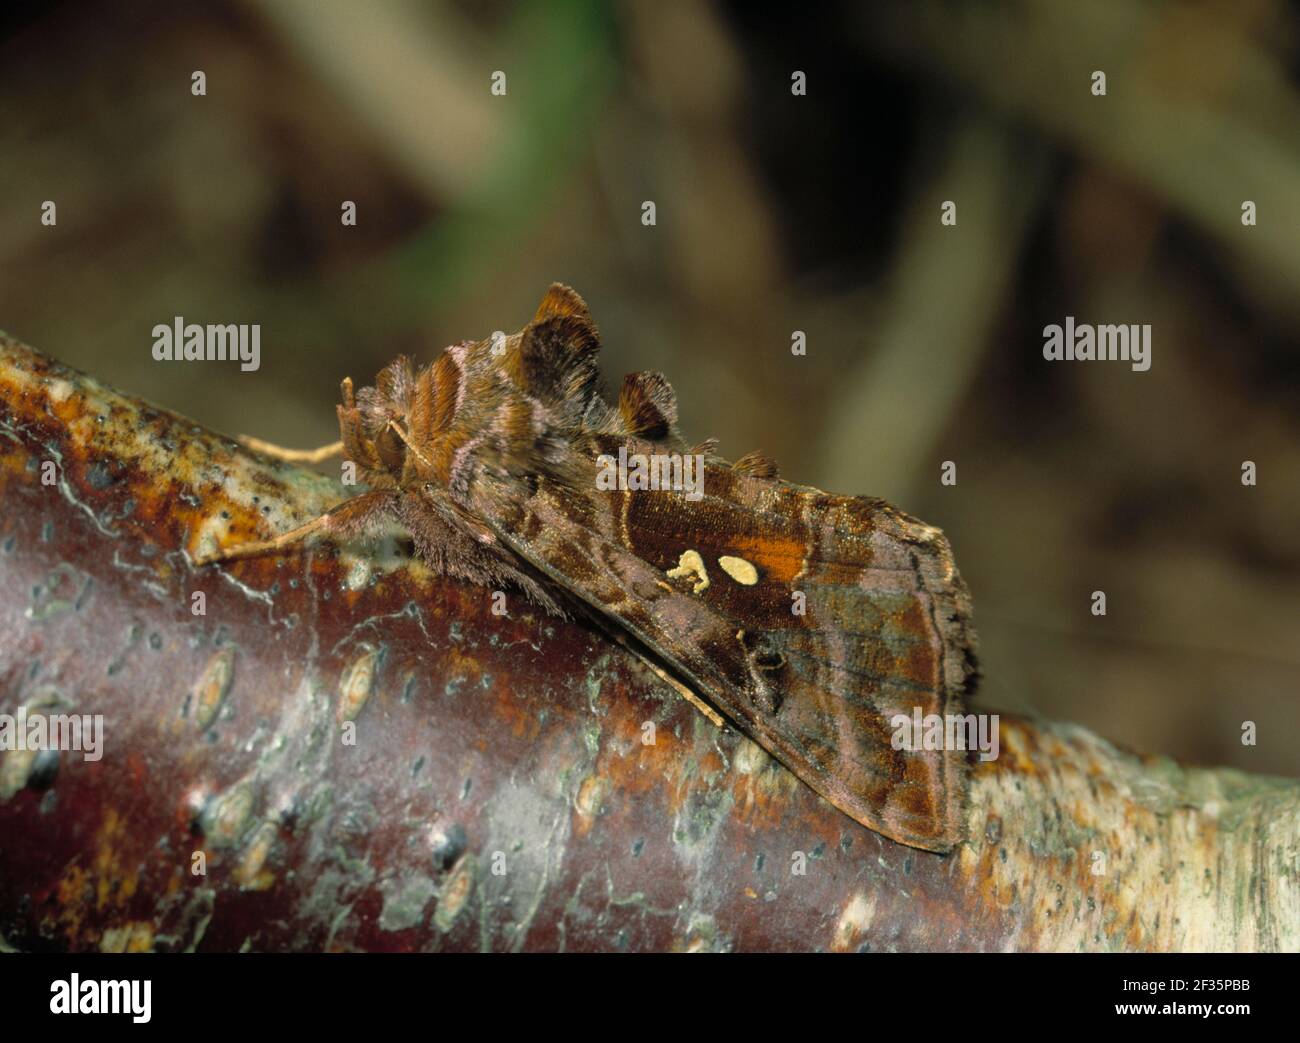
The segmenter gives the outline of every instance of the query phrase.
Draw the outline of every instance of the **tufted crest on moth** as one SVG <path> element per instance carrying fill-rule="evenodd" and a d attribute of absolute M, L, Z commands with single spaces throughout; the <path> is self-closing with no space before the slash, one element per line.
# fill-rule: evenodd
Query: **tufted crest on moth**
<path fill-rule="evenodd" d="M 439 390 L 436 372 L 437 361 L 421 369 L 416 377 L 414 392 L 407 415 L 407 428 L 412 439 L 417 445 L 426 442 L 433 436 Z M 438 361 L 448 356 L 443 351 Z"/>
<path fill-rule="evenodd" d="M 428 383 L 421 388 L 420 393 L 428 397 L 430 404 L 428 435 L 438 434 L 450 428 L 455 415 L 463 377 L 461 367 L 449 352 L 444 351 L 428 369 Z"/>
<path fill-rule="evenodd" d="M 760 451 L 755 450 L 745 454 L 734 462 L 730 467 L 734 472 L 751 477 L 770 479 L 775 479 L 779 477 L 779 469 L 776 461 Z"/>
<path fill-rule="evenodd" d="M 541 302 L 533 319 L 534 323 L 539 323 L 555 317 L 576 316 L 583 319 L 595 329 L 590 312 L 584 299 L 573 288 L 555 281 L 548 289 Z"/>
<path fill-rule="evenodd" d="M 358 397 L 358 403 L 364 414 L 377 407 L 379 411 L 393 410 L 400 411 L 404 416 L 413 398 L 415 383 L 413 363 L 409 356 L 399 355 L 394 361 L 380 370 L 376 376 L 374 388 L 363 388 Z M 388 420 L 388 415 L 376 415 L 370 419 L 372 432 L 377 432 Z"/>
<path fill-rule="evenodd" d="M 558 411 L 558 418 L 577 426 L 582 420 L 592 399 L 599 397 L 600 372 L 596 361 L 600 345 L 597 330 L 590 320 L 575 314 L 556 316 L 533 322 L 522 331 L 516 351 L 505 365 L 514 383 L 522 390 L 536 397 L 545 405 Z"/>
<path fill-rule="evenodd" d="M 664 439 L 675 433 L 677 406 L 675 393 L 662 373 L 648 371 L 625 374 L 619 396 L 619 411 L 622 419 L 624 433 L 653 440 Z"/>

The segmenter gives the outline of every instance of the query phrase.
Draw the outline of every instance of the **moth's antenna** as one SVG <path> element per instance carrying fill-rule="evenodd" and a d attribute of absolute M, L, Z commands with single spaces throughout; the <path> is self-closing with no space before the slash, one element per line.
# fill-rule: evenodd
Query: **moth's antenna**
<path fill-rule="evenodd" d="M 431 467 L 431 464 L 418 448 L 409 438 L 407 434 L 395 420 L 389 419 L 388 426 L 393 429 L 401 440 L 412 453 L 416 456 L 419 461 L 427 467 Z"/>

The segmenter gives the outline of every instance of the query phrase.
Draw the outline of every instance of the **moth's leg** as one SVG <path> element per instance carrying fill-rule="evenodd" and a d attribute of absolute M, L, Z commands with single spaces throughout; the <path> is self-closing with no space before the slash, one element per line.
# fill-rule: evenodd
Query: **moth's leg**
<path fill-rule="evenodd" d="M 245 558 L 282 550 L 317 534 L 344 537 L 357 534 L 378 517 L 389 515 L 396 501 L 395 495 L 387 491 L 373 491 L 364 493 L 345 501 L 325 514 L 301 526 L 268 540 L 252 541 L 198 555 L 193 559 L 197 565 Z"/>
<path fill-rule="evenodd" d="M 724 727 L 724 720 L 718 713 L 685 685 L 669 674 L 647 656 L 643 655 L 620 634 L 610 633 L 617 642 L 637 656 L 662 680 L 673 688 L 683 698 L 716 726 L 720 728 Z"/>
<path fill-rule="evenodd" d="M 235 438 L 243 445 L 253 450 L 276 459 L 291 462 L 316 464 L 342 454 L 345 449 L 341 440 L 312 450 L 300 450 L 287 448 L 247 435 L 240 435 Z"/>

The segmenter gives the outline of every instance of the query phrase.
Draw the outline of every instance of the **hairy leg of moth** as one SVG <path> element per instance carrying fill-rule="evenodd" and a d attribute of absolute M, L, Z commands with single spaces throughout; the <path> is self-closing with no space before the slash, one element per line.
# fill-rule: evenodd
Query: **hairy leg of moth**
<path fill-rule="evenodd" d="M 721 729 L 725 724 L 722 717 L 690 689 L 633 647 L 620 633 L 610 633 L 612 637 L 620 644 L 638 657 L 662 680 L 670 686 L 684 699 L 715 725 Z"/>
<path fill-rule="evenodd" d="M 300 450 L 288 448 L 247 435 L 238 435 L 237 439 L 242 445 L 263 454 L 283 461 L 314 464 L 322 462 L 343 453 L 343 443 L 339 441 L 311 450 Z"/>
<path fill-rule="evenodd" d="M 299 543 L 314 535 L 345 537 L 358 534 L 372 522 L 391 513 L 395 500 L 394 494 L 387 491 L 372 491 L 353 497 L 308 523 L 268 540 L 253 541 L 195 556 L 195 564 L 201 565 L 219 561 L 235 560 L 282 550 Z"/>

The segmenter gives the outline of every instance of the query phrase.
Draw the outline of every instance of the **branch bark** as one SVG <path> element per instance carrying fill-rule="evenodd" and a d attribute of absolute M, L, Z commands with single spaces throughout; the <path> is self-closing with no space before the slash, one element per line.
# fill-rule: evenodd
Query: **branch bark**
<path fill-rule="evenodd" d="M 537 616 L 517 603 L 501 618 L 483 591 L 431 575 L 390 539 L 196 570 L 189 559 L 203 544 L 285 530 L 344 498 L 341 486 L 310 472 L 268 462 L 180 417 L 129 399 L 0 335 L 0 709 L 104 715 L 103 756 L 0 752 L 0 949 L 205 949 L 1294 950 L 1300 947 L 1300 784 L 1136 756 L 1074 726 L 1002 717 L 1000 758 L 972 765 L 966 843 L 947 858 L 899 847 L 844 817 L 733 729 L 716 729 L 636 660 L 579 625 Z"/>

